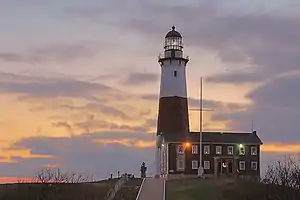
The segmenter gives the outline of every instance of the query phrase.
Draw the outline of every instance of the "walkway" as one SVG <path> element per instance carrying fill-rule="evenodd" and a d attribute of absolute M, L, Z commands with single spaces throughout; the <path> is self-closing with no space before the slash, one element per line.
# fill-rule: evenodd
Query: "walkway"
<path fill-rule="evenodd" d="M 146 178 L 143 184 L 139 195 L 137 200 L 164 200 L 165 191 L 164 179 L 148 178 Z"/>

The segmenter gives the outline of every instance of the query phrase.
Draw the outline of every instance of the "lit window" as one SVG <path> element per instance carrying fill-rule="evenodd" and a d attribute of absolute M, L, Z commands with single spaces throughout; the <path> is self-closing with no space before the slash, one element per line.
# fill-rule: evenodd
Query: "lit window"
<path fill-rule="evenodd" d="M 204 154 L 210 154 L 210 146 L 204 146 Z"/>
<path fill-rule="evenodd" d="M 239 145 L 239 155 L 245 155 L 245 146 L 243 145 Z"/>
<path fill-rule="evenodd" d="M 192 145 L 192 154 L 198 154 L 198 146 L 196 145 Z"/>
<path fill-rule="evenodd" d="M 197 160 L 193 160 L 192 163 L 192 169 L 198 169 L 198 161 Z"/>
<path fill-rule="evenodd" d="M 216 146 L 216 154 L 222 154 L 222 146 Z"/>
<path fill-rule="evenodd" d="M 257 147 L 251 147 L 251 155 L 257 155 Z"/>
<path fill-rule="evenodd" d="M 183 145 L 178 145 L 177 148 L 177 153 L 180 154 L 184 154 L 184 149 Z"/>
<path fill-rule="evenodd" d="M 228 150 L 227 148 L 228 152 L 228 155 L 233 155 L 233 146 L 228 146 Z"/>
<path fill-rule="evenodd" d="M 205 170 L 210 169 L 210 161 L 204 161 L 204 169 L 207 169 Z"/>
<path fill-rule="evenodd" d="M 251 169 L 253 170 L 257 170 L 258 167 L 258 163 L 256 162 L 251 162 Z"/>
<path fill-rule="evenodd" d="M 239 169 L 241 170 L 245 170 L 245 161 L 239 161 Z"/>

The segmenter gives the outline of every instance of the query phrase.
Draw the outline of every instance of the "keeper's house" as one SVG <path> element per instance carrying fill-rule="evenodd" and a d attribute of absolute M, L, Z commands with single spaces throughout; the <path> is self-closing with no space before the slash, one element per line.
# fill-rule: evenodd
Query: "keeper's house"
<path fill-rule="evenodd" d="M 204 169 L 204 176 L 208 177 L 231 176 L 243 177 L 256 179 L 260 177 L 260 146 L 263 144 L 255 130 L 251 133 L 217 132 L 203 132 L 202 145 L 202 165 Z M 167 175 L 176 174 L 197 175 L 198 171 L 200 156 L 199 133 L 191 132 L 187 138 L 178 138 L 172 137 L 178 134 L 166 134 L 164 138 L 164 146 L 166 150 L 167 162 L 166 161 Z"/>

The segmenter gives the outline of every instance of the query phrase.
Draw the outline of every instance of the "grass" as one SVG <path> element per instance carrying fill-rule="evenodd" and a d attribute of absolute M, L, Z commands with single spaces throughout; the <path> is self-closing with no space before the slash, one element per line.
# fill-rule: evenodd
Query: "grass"
<path fill-rule="evenodd" d="M 96 199 L 99 200 L 103 200 L 108 190 L 116 183 L 117 179 L 110 180 L 105 180 L 97 182 L 88 183 L 66 184 L 44 184 L 26 183 L 10 184 L 6 184 L 0 185 L 0 200 L 92 200 Z"/>
<path fill-rule="evenodd" d="M 222 198 L 222 193 L 219 188 L 215 183 L 216 182 L 211 180 L 189 179 L 180 179 L 182 180 L 176 179 L 178 180 L 168 180 L 166 183 L 166 200 L 197 200 L 201 199 L 210 200 L 221 200 Z"/>
<path fill-rule="evenodd" d="M 248 199 L 259 200 L 272 199 L 285 200 L 289 199 L 293 200 L 300 199 L 300 190 L 274 185 L 258 183 L 240 180 L 218 179 L 210 179 L 206 180 L 196 179 L 185 179 L 181 180 L 171 180 L 167 181 L 166 188 L 166 200 L 207 200 L 244 200 Z"/>

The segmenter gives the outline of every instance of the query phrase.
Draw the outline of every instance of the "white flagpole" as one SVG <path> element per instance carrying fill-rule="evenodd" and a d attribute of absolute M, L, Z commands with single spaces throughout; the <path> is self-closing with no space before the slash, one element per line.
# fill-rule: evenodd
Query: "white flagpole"
<path fill-rule="evenodd" d="M 200 83 L 200 117 L 199 115 L 200 120 L 199 124 L 200 124 L 199 143 L 200 144 L 199 147 L 200 147 L 199 150 L 199 163 L 198 176 L 201 177 L 202 177 L 203 173 L 202 155 L 202 134 L 203 118 L 203 79 L 201 76 Z"/>

